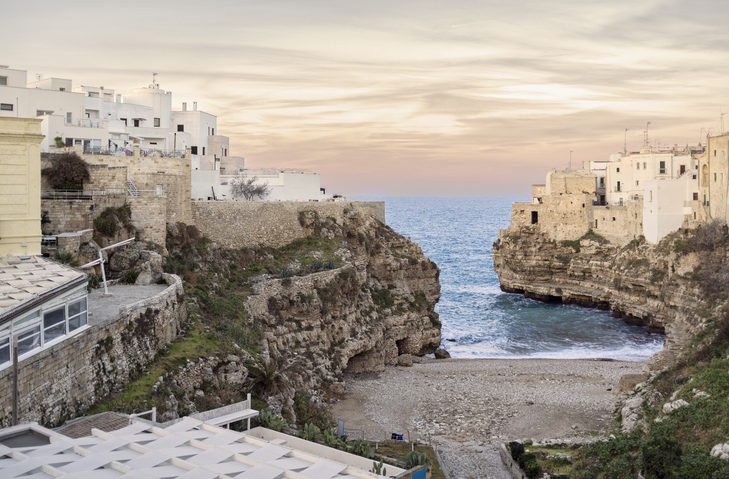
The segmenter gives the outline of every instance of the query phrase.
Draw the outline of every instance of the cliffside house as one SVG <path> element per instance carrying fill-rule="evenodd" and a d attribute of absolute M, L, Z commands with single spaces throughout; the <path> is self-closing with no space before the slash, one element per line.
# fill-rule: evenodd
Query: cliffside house
<path fill-rule="evenodd" d="M 581 170 L 548 171 L 544 185 L 532 185 L 532 203 L 515 203 L 512 210 L 512 228 L 516 229 L 528 226 L 544 233 L 556 241 L 577 239 L 591 230 L 617 244 L 623 245 L 642 235 L 654 244 L 687 221 L 690 225 L 708 215 L 700 212 L 698 172 L 703 147 L 693 147 L 662 149 L 645 147 L 637 152 L 610 155 L 609 161 L 585 161 Z M 729 179 L 729 166 L 719 155 L 713 155 L 717 175 L 713 195 L 726 204 L 726 196 L 720 189 L 726 175 Z M 705 196 L 711 198 L 707 156 Z M 726 217 L 726 205 L 717 215 Z M 728 148 L 716 147 L 720 153 Z M 714 144 L 720 144 L 719 137 L 714 139 Z"/>

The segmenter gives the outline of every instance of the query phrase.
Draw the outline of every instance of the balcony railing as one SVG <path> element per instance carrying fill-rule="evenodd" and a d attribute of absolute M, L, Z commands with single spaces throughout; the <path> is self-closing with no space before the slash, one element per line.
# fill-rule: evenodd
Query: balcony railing
<path fill-rule="evenodd" d="M 134 152 L 132 148 L 126 147 L 116 147 L 106 148 L 86 146 L 84 148 L 84 154 L 86 154 L 120 156 L 133 156 Z M 140 149 L 140 156 L 145 157 L 168 158 L 183 158 L 185 155 L 185 151 L 175 150 L 145 149 Z"/>
<path fill-rule="evenodd" d="M 87 190 L 53 190 L 43 189 L 41 192 L 41 199 L 61 200 L 80 199 L 87 200 L 91 199 L 95 196 L 126 195 L 126 189 Z"/>
<path fill-rule="evenodd" d="M 64 124 L 68 126 L 86 127 L 91 128 L 103 128 L 103 120 L 93 119 L 71 119 L 73 120 L 64 119 Z"/>

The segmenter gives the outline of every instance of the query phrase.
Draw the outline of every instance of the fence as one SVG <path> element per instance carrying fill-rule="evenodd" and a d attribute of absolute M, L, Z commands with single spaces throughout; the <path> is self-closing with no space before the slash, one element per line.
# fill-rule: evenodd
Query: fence
<path fill-rule="evenodd" d="M 90 190 L 45 190 L 41 190 L 41 199 L 60 200 L 66 199 L 87 200 L 91 199 L 96 196 L 126 195 L 126 190 L 122 189 Z"/>

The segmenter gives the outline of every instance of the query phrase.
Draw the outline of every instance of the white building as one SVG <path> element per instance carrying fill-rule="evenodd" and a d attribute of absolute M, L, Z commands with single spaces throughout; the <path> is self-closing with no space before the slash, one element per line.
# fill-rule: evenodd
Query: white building
<path fill-rule="evenodd" d="M 606 202 L 611 205 L 627 205 L 629 200 L 643 202 L 642 230 L 645 237 L 650 243 L 656 243 L 669 233 L 681 227 L 687 215 L 691 215 L 691 201 L 698 198 L 698 160 L 695 154 L 701 152 L 700 148 L 687 147 L 680 150 L 676 146 L 672 149 L 659 151 L 650 147 L 644 147 L 639 152 L 611 155 L 607 167 L 607 181 Z"/>
<path fill-rule="evenodd" d="M 81 146 L 84 152 L 131 155 L 135 144 L 139 145 L 143 155 L 160 156 L 191 150 L 192 187 L 191 199 L 230 199 L 230 182 L 245 169 L 244 158 L 230 155 L 229 137 L 217 134 L 217 116 L 197 109 L 197 102 L 193 102 L 190 110 L 183 101 L 181 110 L 172 110 L 172 93 L 159 88 L 159 84 L 155 83 L 123 95 L 102 86 L 73 86 L 71 79 L 47 78 L 27 83 L 27 71 L 0 66 L 0 117 L 42 118 L 41 132 L 45 137 L 41 143 L 41 151 L 46 152 L 56 145 L 56 137 L 66 147 Z M 318 174 L 282 169 L 250 172 L 250 176 L 257 176 L 272 188 L 267 200 L 303 201 L 325 199 Z"/>

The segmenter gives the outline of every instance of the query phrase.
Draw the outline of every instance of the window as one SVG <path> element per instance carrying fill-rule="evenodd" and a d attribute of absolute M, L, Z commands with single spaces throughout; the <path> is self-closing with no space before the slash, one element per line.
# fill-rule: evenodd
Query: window
<path fill-rule="evenodd" d="M 72 121 L 72 112 L 66 112 L 66 121 L 67 123 L 71 123 Z"/>
<path fill-rule="evenodd" d="M 214 136 L 215 135 L 215 131 L 213 127 L 212 129 L 212 135 Z"/>
<path fill-rule="evenodd" d="M 717 173 L 714 173 L 714 182 L 718 181 L 717 180 Z"/>
<path fill-rule="evenodd" d="M 616 169 L 617 174 L 618 173 L 620 172 L 620 168 L 618 166 Z"/>
<path fill-rule="evenodd" d="M 680 165 L 680 169 L 679 174 L 682 175 L 686 172 L 686 165 Z"/>
<path fill-rule="evenodd" d="M 150 142 L 150 145 L 157 145 L 157 142 Z"/>
<path fill-rule="evenodd" d="M 83 297 L 77 301 L 69 303 L 68 310 L 68 328 L 69 332 L 73 331 L 87 324 L 87 298 Z"/>
<path fill-rule="evenodd" d="M 699 197 L 698 199 L 698 193 L 696 192 L 693 193 L 693 198 L 691 198 L 695 201 L 698 201 Z"/>
<path fill-rule="evenodd" d="M 10 353 L 11 355 L 10 346 L 10 335 L 6 332 L 4 337 L 0 339 L 0 365 L 10 361 Z"/>
<path fill-rule="evenodd" d="M 190 147 L 191 149 L 191 154 L 197 154 L 197 146 L 192 146 Z"/>
<path fill-rule="evenodd" d="M 536 211 L 532 211 L 531 214 L 531 224 L 538 224 L 538 212 Z"/>
<path fill-rule="evenodd" d="M 0 76 L 0 85 L 5 86 L 7 85 L 7 76 Z"/>
<path fill-rule="evenodd" d="M 180 132 L 184 132 L 184 125 L 180 124 L 178 124 L 177 127 L 177 131 Z"/>
<path fill-rule="evenodd" d="M 121 121 L 123 121 L 125 126 L 127 126 L 127 119 L 125 118 L 120 118 Z"/>
<path fill-rule="evenodd" d="M 666 161 L 660 161 L 659 166 L 659 174 L 664 174 L 666 173 L 665 162 Z"/>
<path fill-rule="evenodd" d="M 643 162 L 643 168 L 644 170 L 647 169 L 647 163 L 645 162 Z"/>
<path fill-rule="evenodd" d="M 598 221 L 596 218 L 595 223 L 595 227 L 597 230 L 598 226 Z"/>
<path fill-rule="evenodd" d="M 36 112 L 36 116 L 51 115 L 53 114 L 53 111 L 51 110 L 37 110 Z"/>
<path fill-rule="evenodd" d="M 202 155 L 205 155 L 205 147 L 202 147 Z"/>
<path fill-rule="evenodd" d="M 40 347 L 41 343 L 41 337 L 40 324 L 36 324 L 35 326 L 18 334 L 18 354 L 19 356 L 33 349 Z"/>
<path fill-rule="evenodd" d="M 51 341 L 66 334 L 65 309 L 66 308 L 62 307 L 43 314 L 43 318 L 44 338 L 46 342 Z"/>
<path fill-rule="evenodd" d="M 61 87 L 60 86 L 59 91 L 63 91 L 61 92 L 65 91 L 65 87 Z"/>
<path fill-rule="evenodd" d="M 636 162 L 636 169 L 639 170 L 640 168 L 640 163 L 638 162 Z"/>
<path fill-rule="evenodd" d="M 5 103 L 0 103 L 0 110 L 3 111 L 13 111 L 14 107 L 14 105 L 13 104 Z"/>
<path fill-rule="evenodd" d="M 160 118 L 154 118 L 154 127 L 160 127 Z"/>
<path fill-rule="evenodd" d="M 639 185 L 639 181 L 637 179 L 636 181 L 636 187 L 640 186 Z"/>
<path fill-rule="evenodd" d="M 133 122 L 134 127 L 139 127 L 140 125 L 140 120 L 138 119 L 134 119 Z"/>
<path fill-rule="evenodd" d="M 617 182 L 616 191 L 619 192 L 621 191 L 621 186 L 620 181 Z"/>

